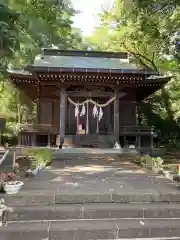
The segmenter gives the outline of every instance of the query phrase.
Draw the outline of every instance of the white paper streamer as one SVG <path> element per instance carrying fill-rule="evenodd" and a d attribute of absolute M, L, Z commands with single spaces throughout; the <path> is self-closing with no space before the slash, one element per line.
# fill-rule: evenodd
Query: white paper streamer
<path fill-rule="evenodd" d="M 79 108 L 77 104 L 75 107 L 75 117 L 77 117 L 79 113 Z"/>
<path fill-rule="evenodd" d="M 80 115 L 80 116 L 84 116 L 86 112 L 86 110 L 85 105 L 83 105 Z"/>
<path fill-rule="evenodd" d="M 101 107 L 100 106 L 99 115 L 99 122 L 101 120 L 103 116 L 103 112 Z"/>
<path fill-rule="evenodd" d="M 98 110 L 96 105 L 94 105 L 93 112 L 93 114 L 94 118 L 98 116 Z"/>

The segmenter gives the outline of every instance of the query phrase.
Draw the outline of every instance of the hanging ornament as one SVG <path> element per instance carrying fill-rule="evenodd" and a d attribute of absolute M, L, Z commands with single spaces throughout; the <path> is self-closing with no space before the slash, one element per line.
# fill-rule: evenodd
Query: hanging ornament
<path fill-rule="evenodd" d="M 103 112 L 101 107 L 100 106 L 99 115 L 99 122 L 101 120 L 103 116 Z"/>
<path fill-rule="evenodd" d="M 93 112 L 93 114 L 94 118 L 98 116 L 98 110 L 96 105 L 94 105 Z"/>
<path fill-rule="evenodd" d="M 75 117 L 77 117 L 79 113 L 79 108 L 77 104 L 75 107 Z"/>
<path fill-rule="evenodd" d="M 84 116 L 86 112 L 86 110 L 85 105 L 83 105 L 80 115 L 80 116 Z"/>

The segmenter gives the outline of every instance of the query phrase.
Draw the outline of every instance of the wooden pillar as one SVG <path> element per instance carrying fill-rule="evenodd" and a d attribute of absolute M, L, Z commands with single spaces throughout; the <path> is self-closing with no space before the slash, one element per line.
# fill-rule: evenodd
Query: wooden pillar
<path fill-rule="evenodd" d="M 51 135 L 49 131 L 48 134 L 48 142 L 47 146 L 50 147 L 51 145 Z"/>
<path fill-rule="evenodd" d="M 106 129 L 107 132 L 105 133 L 109 135 L 110 133 L 110 127 L 111 123 L 110 118 L 110 106 L 109 104 L 106 108 L 106 115 L 107 113 L 106 118 L 106 124 L 105 124 L 107 131 Z"/>
<path fill-rule="evenodd" d="M 119 143 L 119 98 L 117 90 L 115 93 L 114 109 L 114 133 L 115 141 Z"/>
<path fill-rule="evenodd" d="M 19 147 L 22 143 L 21 144 L 22 141 L 21 140 L 22 136 L 21 138 L 21 133 L 19 131 L 17 137 L 18 145 Z"/>
<path fill-rule="evenodd" d="M 66 101 L 66 97 L 64 88 L 62 88 L 60 92 L 60 127 L 59 131 L 60 137 L 60 145 L 59 147 L 61 148 L 64 142 L 65 134 L 65 117 Z"/>
<path fill-rule="evenodd" d="M 126 136 L 123 137 L 124 143 L 123 147 L 126 147 L 127 141 L 127 140 Z"/>
<path fill-rule="evenodd" d="M 32 146 L 36 146 L 36 133 L 33 133 L 31 137 L 31 144 Z"/>
<path fill-rule="evenodd" d="M 37 93 L 38 97 L 37 98 L 37 123 L 40 124 L 40 83 L 38 80 Z"/>
<path fill-rule="evenodd" d="M 141 148 L 141 136 L 137 136 L 137 141 L 136 139 L 137 143 L 137 148 Z"/>
<path fill-rule="evenodd" d="M 150 137 L 150 148 L 153 148 L 153 134 L 151 134 Z"/>

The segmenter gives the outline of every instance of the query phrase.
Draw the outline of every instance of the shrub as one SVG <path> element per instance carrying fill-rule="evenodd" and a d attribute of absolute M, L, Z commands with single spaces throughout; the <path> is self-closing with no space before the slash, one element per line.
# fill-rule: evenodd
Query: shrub
<path fill-rule="evenodd" d="M 141 157 L 141 164 L 145 164 L 145 165 L 157 168 L 161 167 L 163 163 L 163 159 L 159 157 L 155 158 L 152 157 L 148 155 L 145 155 Z"/>
<path fill-rule="evenodd" d="M 41 164 L 42 163 L 46 163 L 46 164 L 51 162 L 52 160 L 52 151 L 49 149 L 41 149 L 35 148 L 33 149 L 29 149 L 29 155 L 30 155 L 34 158 L 35 162 L 35 164 L 36 166 Z"/>

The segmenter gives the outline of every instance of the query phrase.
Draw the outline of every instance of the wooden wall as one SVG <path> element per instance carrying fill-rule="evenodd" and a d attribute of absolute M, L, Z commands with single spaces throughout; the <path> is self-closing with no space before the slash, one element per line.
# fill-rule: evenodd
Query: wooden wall
<path fill-rule="evenodd" d="M 59 127 L 60 121 L 60 102 L 57 98 L 54 102 L 53 100 L 53 111 L 54 109 L 53 114 L 53 123 L 54 125 L 58 125 Z"/>
<path fill-rule="evenodd" d="M 126 94 L 126 95 L 124 100 L 119 99 L 119 122 L 120 126 L 127 125 L 135 126 L 136 124 L 136 95 L 134 91 L 132 90 Z"/>
<path fill-rule="evenodd" d="M 59 126 L 60 112 L 60 103 L 59 99 L 40 99 L 40 124 L 52 124 L 58 126 Z M 120 126 L 127 125 L 135 126 L 136 124 L 136 104 L 134 100 L 135 95 L 131 94 L 130 94 L 128 98 L 129 99 L 119 100 L 119 124 Z M 102 120 L 100 121 L 99 128 L 100 132 L 109 132 L 109 128 L 111 124 L 111 128 L 113 131 L 114 112 L 114 108 L 113 103 L 107 107 L 103 109 L 103 113 L 104 113 Z M 74 106 L 67 101 L 66 114 L 66 131 L 71 132 L 71 134 L 75 134 L 76 132 L 76 125 L 75 110 Z M 93 119 L 92 113 L 93 105 L 89 103 L 89 129 L 90 133 L 95 133 L 96 127 L 96 121 L 97 120 Z M 86 116 L 82 117 L 81 118 L 81 124 L 86 125 Z"/>
<path fill-rule="evenodd" d="M 38 123 L 43 124 L 52 124 L 53 122 L 53 101 L 46 99 L 41 99 L 40 102 L 39 110 L 40 112 L 39 117 L 40 115 L 40 122 Z"/>
<path fill-rule="evenodd" d="M 119 124 L 120 126 L 127 125 L 135 126 L 136 124 L 136 104 L 131 101 L 120 101 L 119 106 Z"/>

